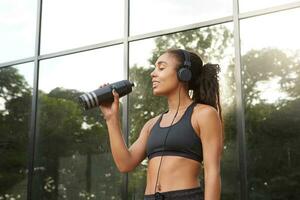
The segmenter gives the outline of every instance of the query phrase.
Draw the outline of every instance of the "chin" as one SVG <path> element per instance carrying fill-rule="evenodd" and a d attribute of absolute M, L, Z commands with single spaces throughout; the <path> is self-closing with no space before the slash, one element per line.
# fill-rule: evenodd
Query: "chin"
<path fill-rule="evenodd" d="M 158 92 L 153 91 L 153 95 L 156 96 L 160 96 Z"/>
<path fill-rule="evenodd" d="M 160 91 L 158 91 L 154 89 L 153 91 L 153 95 L 156 96 L 163 96 L 166 94 L 164 92 Z"/>

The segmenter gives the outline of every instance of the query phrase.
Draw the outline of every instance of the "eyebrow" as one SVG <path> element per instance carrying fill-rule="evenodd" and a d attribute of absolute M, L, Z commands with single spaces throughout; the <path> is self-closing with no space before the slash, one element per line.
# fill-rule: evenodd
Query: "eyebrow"
<path fill-rule="evenodd" d="M 164 64 L 168 65 L 169 64 L 165 61 L 160 61 L 154 65 L 159 65 Z"/>

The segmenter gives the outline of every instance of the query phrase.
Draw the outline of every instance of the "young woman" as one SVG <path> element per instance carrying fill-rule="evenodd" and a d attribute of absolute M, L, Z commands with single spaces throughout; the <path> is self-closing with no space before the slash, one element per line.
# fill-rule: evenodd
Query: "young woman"
<path fill-rule="evenodd" d="M 119 111 L 119 97 L 117 92 L 113 91 L 114 99 L 114 103 L 101 105 L 100 109 L 107 123 L 112 153 L 115 162 L 119 170 L 124 173 L 134 170 L 147 156 L 149 160 L 147 171 L 147 183 L 144 195 L 144 200 L 160 199 L 219 200 L 221 195 L 220 163 L 223 146 L 223 127 L 219 93 L 218 73 L 220 69 L 218 65 L 208 64 L 203 65 L 201 58 L 195 53 L 181 49 L 169 49 L 157 59 L 154 69 L 150 75 L 152 79 L 153 94 L 159 96 L 167 96 L 168 108 L 166 112 L 149 120 L 142 129 L 138 138 L 128 149 L 123 139 L 120 126 Z M 204 186 L 200 185 L 198 178 L 201 168 L 204 168 Z"/>

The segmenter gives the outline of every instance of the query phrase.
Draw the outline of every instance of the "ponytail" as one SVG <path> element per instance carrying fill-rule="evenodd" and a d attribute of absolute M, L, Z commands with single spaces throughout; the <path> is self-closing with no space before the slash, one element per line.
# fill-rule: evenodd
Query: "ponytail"
<path fill-rule="evenodd" d="M 220 72 L 220 68 L 218 64 L 214 64 L 208 63 L 204 65 L 203 65 L 200 70 L 200 74 L 193 80 L 189 83 L 189 88 L 193 90 L 193 94 L 192 98 L 195 102 L 200 103 L 206 104 L 212 106 L 217 110 L 221 110 L 219 95 L 219 82 L 218 73 Z"/>
<path fill-rule="evenodd" d="M 200 74 L 193 80 L 189 83 L 189 87 L 193 92 L 192 98 L 194 102 L 201 103 L 209 105 L 213 107 L 218 111 L 219 115 L 222 125 L 222 148 L 223 148 L 224 140 L 224 126 L 222 114 L 222 109 L 220 103 L 219 79 L 218 73 L 220 72 L 220 66 L 217 64 L 206 63 L 208 64 L 203 65 L 200 70 Z M 223 149 L 221 150 L 223 153 Z"/>

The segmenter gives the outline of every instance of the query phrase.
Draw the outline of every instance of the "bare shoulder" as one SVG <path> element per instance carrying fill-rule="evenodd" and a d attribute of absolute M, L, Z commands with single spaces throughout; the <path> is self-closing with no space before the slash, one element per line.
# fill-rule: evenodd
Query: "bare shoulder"
<path fill-rule="evenodd" d="M 158 115 L 154 117 L 149 119 L 146 123 L 145 123 L 143 128 L 147 134 L 147 136 L 150 132 L 152 128 L 158 119 L 160 115 Z"/>
<path fill-rule="evenodd" d="M 198 118 L 200 119 L 206 117 L 212 116 L 214 115 L 218 115 L 218 113 L 217 109 L 212 106 L 205 104 L 201 104 L 199 103 L 195 105 L 193 114 Z"/>
<path fill-rule="evenodd" d="M 208 126 L 210 124 L 214 121 L 219 121 L 219 114 L 217 110 L 217 109 L 212 106 L 205 104 L 201 104 L 199 103 L 195 105 L 192 116 L 192 123 L 196 130 L 199 135 L 201 135 L 201 128 L 202 130 L 204 126 Z"/>

